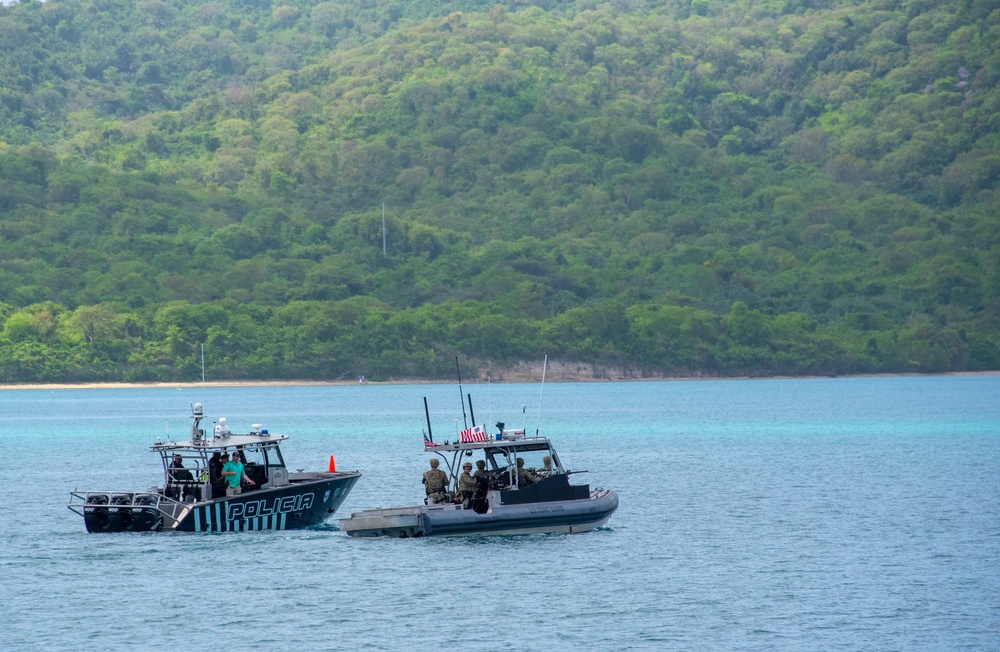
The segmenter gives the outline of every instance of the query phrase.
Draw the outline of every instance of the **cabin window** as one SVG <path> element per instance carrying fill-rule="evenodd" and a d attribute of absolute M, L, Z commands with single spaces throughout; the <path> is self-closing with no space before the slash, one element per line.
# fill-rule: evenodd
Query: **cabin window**
<path fill-rule="evenodd" d="M 507 468 L 513 465 L 514 458 L 508 455 L 507 451 L 503 450 L 496 451 L 487 453 L 487 467 L 489 471 Z"/>
<path fill-rule="evenodd" d="M 265 463 L 263 452 L 259 446 L 247 446 L 240 449 L 243 455 L 245 466 L 263 466 Z"/>
<path fill-rule="evenodd" d="M 546 450 L 539 450 L 537 451 L 531 451 L 519 452 L 517 456 L 518 457 L 524 460 L 524 468 L 536 472 L 540 471 L 543 467 L 543 457 L 551 454 Z"/>
<path fill-rule="evenodd" d="M 241 450 L 244 458 L 245 468 L 244 472 L 255 483 L 254 487 L 259 487 L 267 481 L 268 475 L 266 468 L 266 459 L 263 448 L 260 445 L 244 446 Z"/>
<path fill-rule="evenodd" d="M 284 468 L 285 464 L 279 448 L 274 446 L 263 449 L 263 453 L 265 457 L 266 463 L 270 467 L 275 468 L 279 467 Z"/>

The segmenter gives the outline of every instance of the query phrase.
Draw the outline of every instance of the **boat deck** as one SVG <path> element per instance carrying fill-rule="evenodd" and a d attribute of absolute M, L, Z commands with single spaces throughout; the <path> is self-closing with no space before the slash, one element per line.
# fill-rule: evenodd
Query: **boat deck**
<path fill-rule="evenodd" d="M 596 490 L 584 499 L 503 505 L 494 505 L 485 513 L 481 514 L 456 504 L 444 504 L 372 509 L 353 513 L 349 518 L 340 519 L 340 530 L 353 537 L 378 537 L 383 536 L 403 538 L 436 535 L 563 533 L 583 532 L 602 526 L 618 506 L 617 494 L 609 490 Z"/>
<path fill-rule="evenodd" d="M 457 505 L 446 505 L 424 506 L 417 506 L 373 509 L 352 513 L 349 519 L 340 519 L 340 530 L 352 536 L 381 536 L 404 537 L 422 536 L 426 529 L 425 514 L 427 510 L 441 511 L 446 509 L 455 510 L 461 507 Z"/>

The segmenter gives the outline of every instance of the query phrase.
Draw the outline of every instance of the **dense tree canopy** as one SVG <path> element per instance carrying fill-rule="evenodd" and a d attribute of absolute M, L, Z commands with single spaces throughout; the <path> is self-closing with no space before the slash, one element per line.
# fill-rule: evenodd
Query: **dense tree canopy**
<path fill-rule="evenodd" d="M 30 0 L 0 10 L 0 381 L 195 379 L 203 343 L 214 378 L 320 378 L 448 375 L 458 354 L 474 369 L 498 368 L 542 355 L 642 374 L 826 374 L 1000 369 L 1000 12 L 988 1 L 591 0 L 413 3 L 382 0 L 228 0 L 200 3 L 116 0 Z"/>

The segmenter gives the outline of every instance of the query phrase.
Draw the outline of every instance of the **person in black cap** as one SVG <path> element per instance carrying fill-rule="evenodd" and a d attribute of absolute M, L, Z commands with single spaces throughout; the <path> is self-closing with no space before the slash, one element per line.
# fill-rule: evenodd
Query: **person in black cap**
<path fill-rule="evenodd" d="M 229 462 L 229 453 L 224 451 L 215 453 L 209 463 L 211 472 L 213 460 L 215 460 L 217 465 L 212 476 L 212 498 L 218 498 L 225 495 L 225 489 L 226 485 L 225 478 L 222 474 L 222 467 Z"/>
<path fill-rule="evenodd" d="M 218 480 L 220 476 L 221 468 L 223 464 L 221 460 L 221 451 L 215 451 L 209 460 L 208 465 L 210 483 L 214 485 Z"/>
<path fill-rule="evenodd" d="M 240 459 L 240 454 L 238 451 L 233 453 L 232 457 L 229 462 L 224 465 L 222 469 L 222 474 L 225 478 L 226 488 L 226 495 L 231 496 L 238 495 L 242 493 L 241 481 L 245 481 L 251 485 L 257 484 L 246 475 L 244 466 Z"/>
<path fill-rule="evenodd" d="M 183 457 L 179 454 L 174 454 L 170 470 L 170 472 L 173 482 L 178 488 L 182 500 L 194 495 L 194 478 L 190 471 L 185 468 L 183 464 Z"/>

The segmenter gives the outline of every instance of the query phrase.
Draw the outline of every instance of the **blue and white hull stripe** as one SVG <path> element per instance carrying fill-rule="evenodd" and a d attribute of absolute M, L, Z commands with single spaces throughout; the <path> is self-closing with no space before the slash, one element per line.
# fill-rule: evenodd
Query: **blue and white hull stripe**
<path fill-rule="evenodd" d="M 249 518 L 245 518 L 228 521 L 223 517 L 223 509 L 221 504 L 217 504 L 194 508 L 193 516 L 195 532 L 213 532 L 275 530 L 286 530 L 286 513 L 281 513 Z"/>

